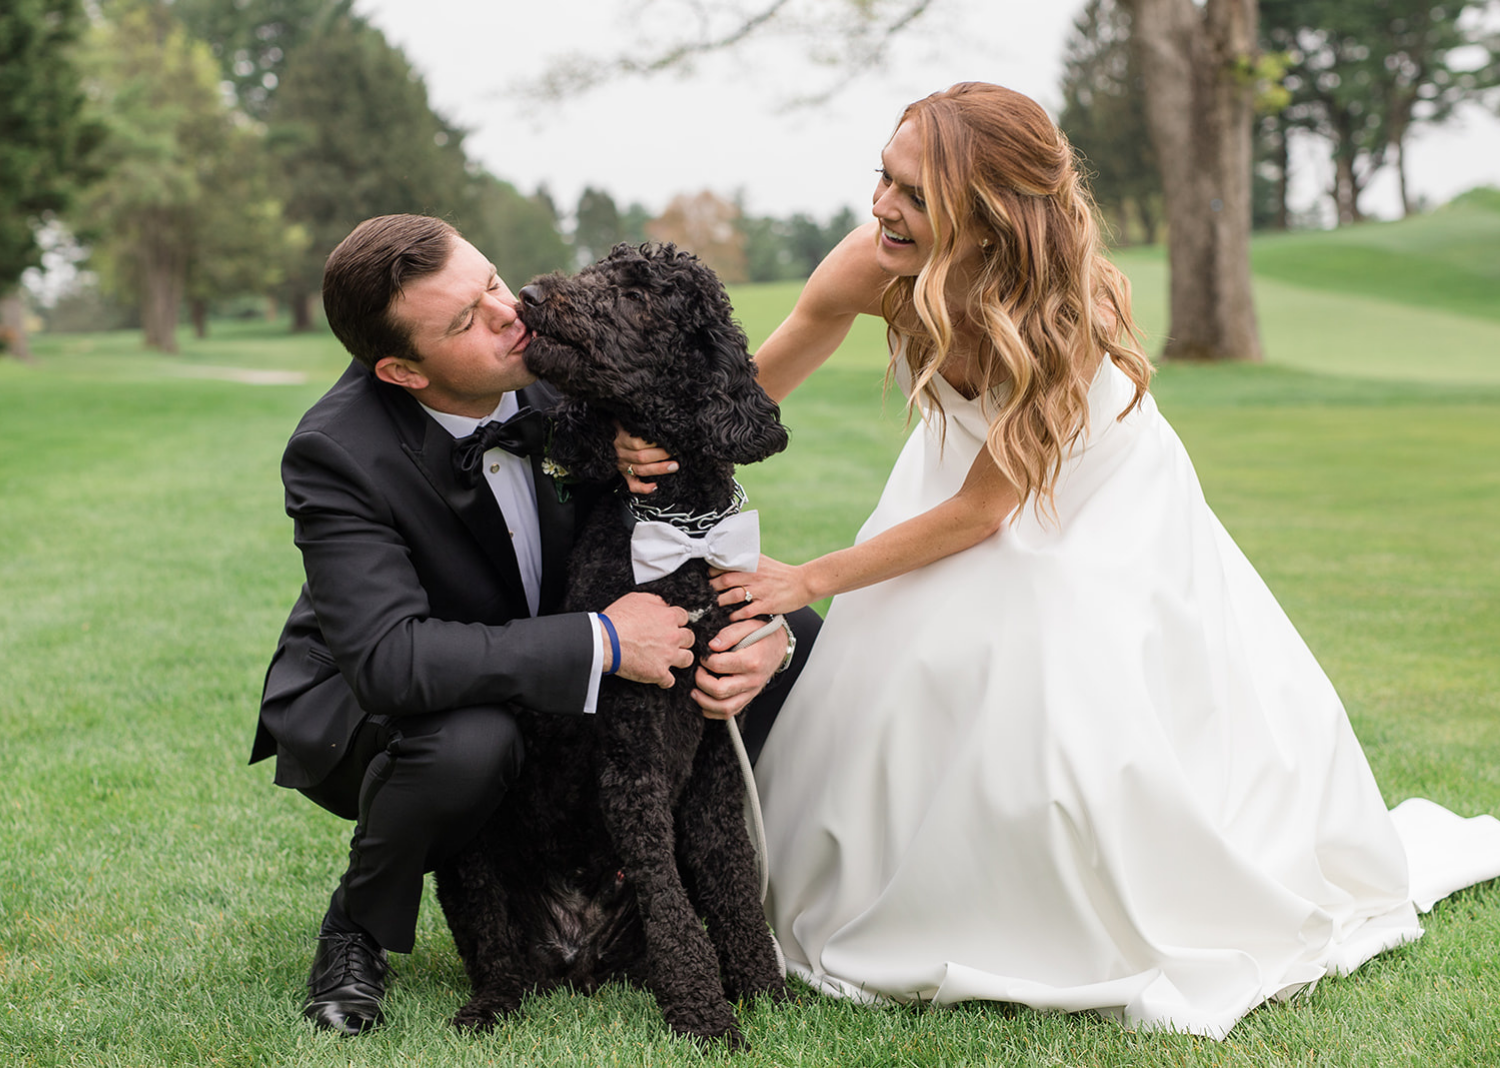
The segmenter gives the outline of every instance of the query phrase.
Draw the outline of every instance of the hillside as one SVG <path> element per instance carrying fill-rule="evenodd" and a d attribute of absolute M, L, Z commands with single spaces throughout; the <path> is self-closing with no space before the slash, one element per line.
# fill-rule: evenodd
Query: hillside
<path fill-rule="evenodd" d="M 1330 231 L 1308 231 L 1258 236 L 1252 254 L 1255 275 L 1301 286 L 1362 296 L 1500 321 L 1500 189 L 1477 188 L 1430 213 L 1394 222 L 1371 222 Z"/>

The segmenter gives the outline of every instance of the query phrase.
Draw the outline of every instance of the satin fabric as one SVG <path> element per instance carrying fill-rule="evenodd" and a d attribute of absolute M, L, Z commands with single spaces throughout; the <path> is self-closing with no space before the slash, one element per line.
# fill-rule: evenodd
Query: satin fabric
<path fill-rule="evenodd" d="M 1500 823 L 1489 816 L 1467 821 L 1425 801 L 1405 813 L 1400 829 L 1414 840 L 1437 842 L 1414 881 L 1403 842 L 1332 686 L 1265 585 L 1207 506 L 1187 453 L 1150 398 L 1121 421 L 1133 383 L 1107 359 L 1089 390 L 1090 430 L 1057 481 L 1055 520 L 1026 507 L 983 543 L 904 576 L 835 598 L 818 642 L 756 765 L 772 876 L 766 911 L 794 972 L 828 993 L 870 999 L 1020 1002 L 1040 1009 L 1096 1010 L 1125 1022 L 1222 1037 L 1247 1011 L 1422 935 L 1411 887 L 1420 882 L 1424 906 L 1461 885 L 1500 874 Z M 965 400 L 938 377 L 946 418 L 928 417 L 910 436 L 861 541 L 954 495 L 983 443 L 990 415 L 982 400 Z"/>

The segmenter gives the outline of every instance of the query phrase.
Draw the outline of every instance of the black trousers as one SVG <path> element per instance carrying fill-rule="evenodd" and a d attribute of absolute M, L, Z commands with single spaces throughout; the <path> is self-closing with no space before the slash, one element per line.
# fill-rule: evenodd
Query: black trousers
<path fill-rule="evenodd" d="M 424 875 L 461 848 L 496 809 L 518 774 L 524 758 L 524 743 L 513 715 L 502 707 L 478 706 L 416 716 L 369 715 L 356 733 L 346 756 L 323 782 L 301 791 L 318 804 L 343 818 L 355 820 L 348 865 L 335 895 L 347 917 L 370 933 L 386 949 L 398 952 L 412 951 Z M 808 656 L 822 619 L 809 608 L 788 616 L 799 644 L 792 665 L 768 685 L 738 718 L 751 760 L 757 758 L 785 699 Z"/>

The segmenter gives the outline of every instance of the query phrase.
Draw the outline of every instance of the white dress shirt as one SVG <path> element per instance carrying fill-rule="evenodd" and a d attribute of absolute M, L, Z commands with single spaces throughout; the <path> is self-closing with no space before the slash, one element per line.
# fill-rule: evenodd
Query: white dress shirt
<path fill-rule="evenodd" d="M 530 615 L 536 617 L 539 607 L 542 561 L 538 512 L 536 504 L 534 476 L 529 458 L 517 456 L 496 446 L 484 453 L 482 469 L 487 485 L 506 522 L 520 572 Z M 423 404 L 422 408 L 457 440 L 470 435 L 479 427 L 493 421 L 504 421 L 518 412 L 519 404 L 515 393 L 507 393 L 490 416 L 477 418 L 438 411 Z M 596 709 L 598 688 L 604 664 L 604 649 L 596 613 L 588 613 L 592 625 L 593 659 L 589 687 L 583 711 L 592 714 Z"/>

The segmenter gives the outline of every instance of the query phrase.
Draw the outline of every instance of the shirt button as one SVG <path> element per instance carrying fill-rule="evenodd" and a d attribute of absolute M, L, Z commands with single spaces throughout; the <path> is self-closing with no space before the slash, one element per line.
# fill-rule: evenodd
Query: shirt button
<path fill-rule="evenodd" d="M 500 469 L 500 465 L 497 463 L 492 463 L 489 469 L 491 473 L 497 473 Z"/>

